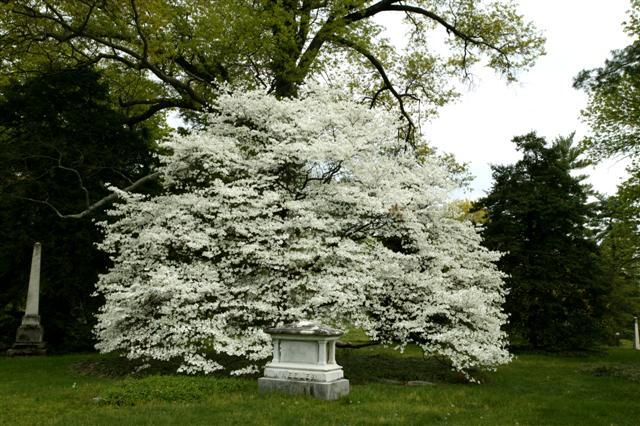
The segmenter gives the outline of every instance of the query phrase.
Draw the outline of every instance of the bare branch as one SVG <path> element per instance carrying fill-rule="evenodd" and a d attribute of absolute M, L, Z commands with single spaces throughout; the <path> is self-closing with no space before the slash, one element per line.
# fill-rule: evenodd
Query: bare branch
<path fill-rule="evenodd" d="M 347 229 L 341 235 L 346 238 L 353 238 L 359 233 L 363 232 L 367 230 L 374 229 L 381 226 L 384 222 L 386 218 L 383 214 L 382 216 L 371 218 L 369 222 L 354 225 Z"/>
<path fill-rule="evenodd" d="M 304 180 L 300 188 L 296 189 L 295 198 L 296 200 L 303 199 L 305 196 L 304 191 L 309 183 L 313 181 L 318 181 L 324 184 L 330 183 L 334 176 L 341 170 L 343 161 L 338 161 L 330 166 L 329 169 L 324 172 L 319 176 L 315 177 L 310 176 L 310 174 L 313 170 L 317 163 L 307 170 Z"/>
<path fill-rule="evenodd" d="M 40 200 L 27 197 L 15 196 L 13 197 L 15 198 L 32 202 L 45 205 L 55 212 L 58 217 L 63 218 L 65 217 L 58 209 L 46 200 Z"/>
<path fill-rule="evenodd" d="M 90 202 L 89 193 L 88 189 L 84 186 L 84 183 L 81 174 L 75 169 L 61 165 L 61 159 L 59 159 L 58 164 L 56 167 L 57 168 L 68 171 L 76 175 L 77 179 L 78 179 L 79 185 L 84 194 L 85 200 L 85 204 L 87 208 L 90 206 Z"/>
<path fill-rule="evenodd" d="M 48 206 L 59 218 L 66 219 L 81 219 L 88 216 L 98 209 L 111 203 L 118 199 L 120 195 L 113 193 L 105 197 L 90 205 L 84 210 L 78 213 L 72 214 L 63 214 L 53 205 L 46 200 L 39 200 L 26 197 L 15 197 L 17 198 Z M 137 180 L 127 187 L 122 190 L 129 192 L 134 190 L 146 183 L 153 181 L 160 177 L 161 173 L 158 171 Z"/>

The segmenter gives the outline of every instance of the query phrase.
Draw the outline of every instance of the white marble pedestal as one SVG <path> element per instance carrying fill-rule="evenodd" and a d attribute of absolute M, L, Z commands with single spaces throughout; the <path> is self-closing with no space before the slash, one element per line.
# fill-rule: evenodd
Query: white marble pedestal
<path fill-rule="evenodd" d="M 265 330 L 272 336 L 274 352 L 273 360 L 265 366 L 264 377 L 258 379 L 258 387 L 260 392 L 279 392 L 291 394 L 304 394 L 327 400 L 334 400 L 349 393 L 349 381 L 344 379 L 342 367 L 335 362 L 335 344 L 343 332 L 306 321 L 290 325 Z"/>

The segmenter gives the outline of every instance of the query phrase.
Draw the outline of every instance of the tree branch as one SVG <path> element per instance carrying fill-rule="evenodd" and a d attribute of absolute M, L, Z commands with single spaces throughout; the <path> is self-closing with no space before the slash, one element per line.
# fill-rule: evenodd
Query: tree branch
<path fill-rule="evenodd" d="M 198 59 L 202 62 L 201 66 L 199 67 L 190 62 L 182 55 L 180 55 L 173 60 L 178 65 L 190 76 L 199 81 L 213 85 L 216 89 L 218 88 L 217 79 L 219 78 L 225 82 L 229 82 L 229 75 L 227 69 L 222 64 L 218 63 L 214 65 L 214 69 L 212 69 L 206 65 L 203 56 L 199 55 Z"/>
<path fill-rule="evenodd" d="M 398 93 L 391 82 L 381 62 L 371 53 L 363 47 L 353 42 L 342 37 L 334 36 L 331 40 L 354 50 L 367 58 L 371 64 L 375 67 L 383 80 L 384 84 L 384 88 L 388 89 L 398 101 L 401 113 L 408 123 L 408 128 L 405 137 L 405 141 L 413 145 L 411 138 L 416 127 L 409 113 L 406 111 L 403 99 L 406 95 Z"/>
<path fill-rule="evenodd" d="M 506 56 L 500 47 L 488 43 L 481 38 L 470 35 L 458 29 L 455 25 L 450 23 L 441 16 L 435 13 L 421 7 L 404 4 L 396 4 L 401 2 L 397 0 L 383 0 L 362 10 L 351 13 L 340 19 L 348 23 L 355 22 L 369 18 L 381 12 L 394 11 L 417 14 L 427 17 L 436 22 L 446 29 L 449 33 L 453 34 L 468 43 L 479 46 L 484 46 L 499 53 L 504 56 Z"/>
<path fill-rule="evenodd" d="M 134 20 L 134 25 L 137 32 L 143 44 L 143 52 L 142 56 L 146 61 L 148 58 L 148 49 L 149 51 L 148 41 L 142 30 L 139 19 L 139 15 L 137 9 L 136 0 L 129 0 L 132 8 Z"/>
<path fill-rule="evenodd" d="M 120 106 L 125 108 L 140 105 L 151 105 L 148 109 L 137 115 L 128 118 L 123 122 L 128 125 L 133 125 L 148 119 L 156 113 L 164 109 L 171 108 L 178 108 L 189 109 L 195 111 L 199 111 L 201 107 L 187 100 L 182 99 L 162 98 L 157 98 L 153 99 L 146 99 L 126 101 L 119 100 Z"/>
<path fill-rule="evenodd" d="M 45 205 L 51 209 L 60 219 L 81 219 L 89 215 L 98 209 L 113 202 L 120 197 L 117 193 L 113 193 L 105 197 L 90 205 L 84 210 L 78 213 L 72 214 L 63 214 L 53 205 L 46 200 L 39 200 L 26 197 L 16 197 L 16 198 L 25 200 Z M 137 180 L 122 190 L 129 192 L 134 190 L 146 183 L 153 181 L 160 177 L 161 173 L 158 171 Z"/>
<path fill-rule="evenodd" d="M 390 5 L 385 8 L 385 11 L 396 11 L 420 14 L 429 18 L 435 21 L 445 28 L 448 32 L 453 34 L 467 43 L 478 46 L 484 46 L 491 50 L 498 52 L 502 56 L 506 56 L 502 49 L 487 42 L 480 37 L 473 36 L 461 31 L 454 25 L 448 22 L 442 17 L 432 12 L 420 7 L 407 5 Z"/>
<path fill-rule="evenodd" d="M 61 164 L 61 160 L 59 160 L 59 162 L 57 166 L 56 167 L 62 170 L 65 170 L 75 174 L 78 180 L 80 187 L 84 194 L 85 200 L 85 204 L 88 208 L 90 205 L 89 191 L 88 190 L 84 185 L 84 183 L 81 174 L 75 169 L 64 166 Z"/>
<path fill-rule="evenodd" d="M 171 86 L 179 92 L 191 98 L 194 102 L 204 106 L 208 104 L 205 98 L 193 90 L 188 83 L 183 81 L 164 72 L 155 64 L 150 61 L 147 56 L 147 50 L 146 39 L 137 24 L 136 29 L 138 33 L 143 39 L 143 50 L 142 54 L 128 47 L 113 41 L 113 39 L 122 40 L 122 37 L 118 37 L 111 35 L 103 36 L 97 33 L 90 31 L 84 26 L 77 28 L 73 27 L 65 21 L 63 16 L 57 11 L 53 5 L 45 2 L 47 9 L 51 14 L 41 12 L 33 8 L 26 6 L 22 6 L 22 10 L 14 9 L 14 13 L 23 14 L 32 18 L 50 21 L 61 27 L 65 34 L 56 34 L 51 32 L 47 32 L 48 36 L 57 40 L 64 42 L 76 37 L 84 37 L 93 42 L 121 53 L 134 60 L 125 59 L 118 55 L 114 55 L 112 59 L 119 58 L 120 62 L 134 69 L 147 69 L 153 73 L 157 78 Z M 134 7 L 134 19 L 136 19 L 137 11 Z M 131 5 L 135 6 L 134 1 Z"/>
<path fill-rule="evenodd" d="M 301 52 L 303 48 L 307 38 L 309 31 L 311 23 L 311 13 L 313 2 L 312 0 L 303 0 L 299 14 L 299 26 L 298 30 L 296 34 L 296 44 L 299 51 Z"/>
<path fill-rule="evenodd" d="M 381 12 L 388 10 L 388 7 L 395 3 L 397 3 L 401 0 L 382 0 L 364 9 L 353 12 L 348 14 L 340 19 L 348 23 L 356 22 L 358 21 L 369 18 Z"/>
<path fill-rule="evenodd" d="M 380 95 L 386 90 L 388 90 L 388 87 L 384 83 L 374 94 L 371 98 L 370 105 L 369 104 L 370 109 L 374 107 Z M 369 98 L 365 97 L 365 100 Z"/>

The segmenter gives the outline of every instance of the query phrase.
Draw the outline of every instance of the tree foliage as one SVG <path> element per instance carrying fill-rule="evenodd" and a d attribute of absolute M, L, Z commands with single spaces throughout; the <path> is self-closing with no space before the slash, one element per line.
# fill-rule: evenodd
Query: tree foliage
<path fill-rule="evenodd" d="M 612 334 L 619 333 L 622 337 L 633 338 L 632 331 L 633 317 L 638 315 L 640 311 L 640 235 L 638 231 L 640 224 L 640 186 L 637 176 L 633 176 L 618 187 L 618 193 L 602 200 L 600 216 L 600 251 L 604 271 L 612 289 L 612 296 L 610 302 L 611 317 L 609 326 Z"/>
<path fill-rule="evenodd" d="M 105 224 L 106 237 L 101 247 L 113 256 L 113 268 L 99 280 L 98 291 L 105 299 L 97 329 L 100 351 L 124 351 L 129 358 L 178 359 L 184 372 L 209 372 L 225 367 L 212 358 L 214 353 L 246 357 L 252 364 L 271 355 L 271 346 L 263 328 L 304 319 L 363 328 L 373 341 L 402 347 L 415 342 L 426 352 L 449 356 L 455 369 L 466 372 L 475 367 L 489 368 L 509 361 L 501 326 L 504 322 L 502 280 L 494 262 L 498 255 L 483 248 L 472 224 L 458 220 L 447 204 L 447 194 L 454 185 L 438 159 L 431 156 L 418 159 L 397 140 L 393 122 L 387 114 L 338 99 L 333 95 L 309 92 L 300 100 L 281 100 L 251 92 L 222 96 L 206 130 L 187 136 L 175 136 L 164 145 L 171 153 L 161 158 L 163 194 L 152 197 L 122 193 L 124 200 L 109 213 L 116 221 Z M 250 366 L 234 373 L 254 371 Z"/>
<path fill-rule="evenodd" d="M 589 94 L 589 103 L 583 114 L 592 131 L 583 144 L 593 158 L 599 161 L 609 157 L 630 159 L 628 168 L 629 178 L 619 186 L 617 194 L 603 201 L 602 205 L 603 227 L 600 237 L 602 258 L 607 276 L 613 287 L 612 310 L 613 314 L 611 327 L 617 331 L 631 329 L 631 317 L 638 314 L 640 308 L 637 299 L 639 294 L 638 277 L 640 242 L 638 201 L 640 197 L 638 179 L 640 173 L 640 1 L 633 0 L 625 30 L 633 39 L 631 44 L 622 49 L 613 51 L 602 67 L 582 71 L 575 80 L 575 86 L 583 89 Z"/>
<path fill-rule="evenodd" d="M 486 247 L 506 253 L 499 262 L 500 269 L 508 275 L 506 281 L 509 292 L 506 299 L 505 308 L 510 317 L 508 328 L 513 343 L 525 343 L 535 348 L 572 350 L 588 348 L 598 341 L 604 326 L 603 322 L 607 313 L 608 289 L 600 267 L 596 242 L 588 227 L 594 213 L 593 208 L 587 202 L 588 190 L 581 184 L 582 176 L 574 176 L 570 173 L 585 165 L 579 158 L 580 150 L 573 147 L 571 138 L 559 138 L 550 146 L 546 146 L 545 140 L 531 133 L 513 140 L 524 157 L 514 165 L 493 166 L 494 185 L 488 195 L 477 202 L 477 206 L 486 210 L 489 219 L 483 234 Z"/>
<path fill-rule="evenodd" d="M 341 86 L 355 88 L 373 104 L 394 101 L 410 124 L 405 136 L 412 137 L 413 125 L 410 112 L 418 109 L 428 113 L 455 95 L 444 79 L 456 73 L 466 75 L 471 65 L 481 60 L 511 80 L 518 70 L 527 68 L 542 52 L 543 39 L 509 1 L 461 0 L 418 0 L 407 2 L 396 0 L 243 0 L 191 1 L 163 0 L 146 1 L 130 0 L 6 0 L 0 7 L 0 48 L 6 56 L 2 64 L 4 74 L 27 74 L 40 71 L 50 63 L 62 61 L 68 64 L 98 63 L 106 72 L 130 123 L 139 122 L 166 108 L 178 108 L 184 111 L 198 111 L 211 106 L 218 90 L 226 83 L 238 88 L 262 87 L 281 97 L 294 97 L 303 81 L 324 77 Z M 372 18 L 402 13 L 410 27 L 409 49 L 400 53 L 380 35 L 381 28 Z M 451 55 L 442 58 L 428 47 L 428 35 L 437 29 L 445 32 Z"/>
<path fill-rule="evenodd" d="M 91 331 L 99 300 L 91 297 L 98 272 L 106 268 L 107 258 L 92 246 L 101 238 L 90 220 L 83 218 L 72 223 L 60 221 L 56 212 L 84 210 L 108 194 L 106 183 L 123 186 L 148 173 L 153 161 L 150 152 L 149 139 L 150 131 L 143 128 L 132 130 L 123 126 L 121 116 L 110 108 L 108 88 L 100 82 L 100 74 L 89 69 L 60 70 L 56 73 L 9 84 L 0 88 L 0 234 L 3 238 L 0 242 L 0 327 L 5 345 L 12 342 L 24 308 L 32 246 L 35 241 L 43 243 L 43 265 L 40 306 L 47 340 L 53 349 L 75 350 L 92 348 Z"/>
<path fill-rule="evenodd" d="M 484 225 L 487 221 L 487 214 L 485 210 L 477 207 L 473 201 L 467 199 L 463 199 L 456 202 L 456 206 L 460 212 L 458 219 L 461 220 L 469 221 L 475 225 Z"/>
<path fill-rule="evenodd" d="M 626 33 L 634 39 L 630 45 L 622 49 L 612 51 L 610 58 L 606 60 L 604 66 L 589 70 L 583 70 L 576 78 L 573 85 L 586 91 L 589 96 L 589 103 L 583 114 L 593 133 L 584 141 L 593 157 L 598 160 L 615 156 L 627 156 L 638 159 L 640 154 L 640 1 L 632 0 L 628 20 L 624 26 Z"/>

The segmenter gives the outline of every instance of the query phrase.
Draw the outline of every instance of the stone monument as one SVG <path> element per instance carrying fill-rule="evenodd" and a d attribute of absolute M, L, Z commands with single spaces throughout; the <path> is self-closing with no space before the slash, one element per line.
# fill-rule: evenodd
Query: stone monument
<path fill-rule="evenodd" d="M 264 377 L 258 379 L 258 387 L 260 392 L 277 392 L 309 395 L 319 399 L 334 400 L 349 393 L 349 381 L 343 377 L 343 369 L 335 362 L 335 343 L 344 332 L 308 321 L 304 321 L 293 324 L 264 330 L 273 337 L 273 360 L 265 366 Z"/>
<path fill-rule="evenodd" d="M 37 242 L 34 244 L 25 314 L 19 327 L 16 334 L 16 340 L 12 348 L 8 350 L 7 354 L 11 356 L 18 355 L 42 355 L 46 354 L 46 346 L 43 340 L 43 329 L 40 324 L 39 305 L 40 270 L 41 260 L 41 244 Z"/>
<path fill-rule="evenodd" d="M 638 323 L 638 317 L 634 317 L 634 349 L 639 350 L 640 350 L 640 335 Z"/>

